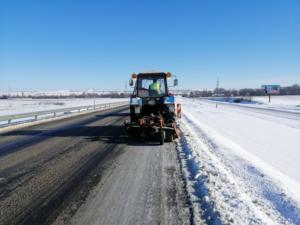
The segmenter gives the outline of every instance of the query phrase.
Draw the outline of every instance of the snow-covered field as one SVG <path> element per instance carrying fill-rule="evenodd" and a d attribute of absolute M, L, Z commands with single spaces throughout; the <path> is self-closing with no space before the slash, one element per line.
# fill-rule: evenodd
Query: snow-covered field
<path fill-rule="evenodd" d="M 48 110 L 52 110 L 66 108 L 81 106 L 85 106 L 97 104 L 109 103 L 125 101 L 130 101 L 125 98 L 83 98 L 84 99 L 77 98 L 72 99 L 14 99 L 0 100 L 0 115 L 8 115 L 34 112 Z"/>
<path fill-rule="evenodd" d="M 279 96 L 273 95 L 275 96 L 271 96 L 271 101 L 269 104 L 269 97 L 267 96 L 255 96 L 244 98 L 247 99 L 251 99 L 251 101 L 244 101 L 240 103 L 238 102 L 234 102 L 235 99 L 239 99 L 239 97 L 229 97 L 209 98 L 205 98 L 205 99 L 225 104 L 231 104 L 243 106 L 245 107 L 260 108 L 265 109 L 263 108 L 269 109 L 285 111 L 298 112 L 300 112 L 300 97 L 299 95 L 287 96 Z"/>
<path fill-rule="evenodd" d="M 181 123 L 181 128 L 183 132 L 181 140 L 179 144 L 185 163 L 186 172 L 189 177 L 189 187 L 195 195 L 194 203 L 196 209 L 199 201 L 199 212 L 206 221 L 211 224 L 300 224 L 300 114 L 295 113 L 294 119 L 285 118 L 280 115 L 256 112 L 243 107 L 235 107 L 228 105 L 219 105 L 216 109 L 216 104 L 206 100 L 181 99 L 178 101 L 182 103 L 183 115 Z"/>
<path fill-rule="evenodd" d="M 280 109 L 296 110 L 300 111 L 300 96 L 298 95 L 294 96 L 271 96 L 271 101 L 269 104 L 269 100 L 268 96 L 262 96 L 252 97 L 252 100 L 257 102 L 262 103 L 262 105 L 269 108 Z"/>
<path fill-rule="evenodd" d="M 298 95 L 282 96 L 278 96 L 274 95 L 276 96 L 271 96 L 271 103 L 269 103 L 269 99 L 268 96 L 255 96 L 251 98 L 255 101 L 261 102 L 265 104 L 268 104 L 276 106 L 299 106 L 300 108 L 300 96 Z"/>

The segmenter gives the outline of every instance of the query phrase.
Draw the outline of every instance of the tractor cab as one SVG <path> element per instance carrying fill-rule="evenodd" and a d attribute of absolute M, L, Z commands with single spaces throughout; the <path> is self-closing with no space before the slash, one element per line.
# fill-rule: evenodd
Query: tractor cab
<path fill-rule="evenodd" d="M 168 81 L 172 79 L 172 74 L 170 73 L 156 72 L 151 72 L 149 73 L 139 73 L 138 75 L 134 74 L 133 74 L 131 79 L 130 82 L 130 86 L 134 86 L 134 90 L 133 95 L 142 98 L 158 98 L 166 96 L 170 95 L 169 94 L 168 86 L 170 85 Z M 177 86 L 179 80 L 175 79 L 173 81 L 173 85 L 171 86 Z"/>
<path fill-rule="evenodd" d="M 137 80 L 134 91 L 138 97 L 143 98 L 158 98 L 163 97 L 168 95 L 167 82 L 166 74 L 162 73 L 156 73 L 154 74 L 140 74 L 137 76 Z"/>

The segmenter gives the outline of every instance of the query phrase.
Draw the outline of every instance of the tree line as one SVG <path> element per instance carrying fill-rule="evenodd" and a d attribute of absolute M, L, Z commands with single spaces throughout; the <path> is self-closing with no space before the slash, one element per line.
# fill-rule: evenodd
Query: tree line
<path fill-rule="evenodd" d="M 237 90 L 238 89 L 231 89 L 217 88 L 219 89 L 210 90 L 206 90 L 192 91 L 183 95 L 185 97 L 205 97 L 222 96 L 226 97 L 235 96 L 262 96 L 266 95 L 264 89 L 260 88 L 245 88 Z M 300 86 L 297 84 L 295 84 L 291 86 L 282 87 L 281 86 L 279 95 L 300 95 Z"/>
<path fill-rule="evenodd" d="M 87 93 L 83 92 L 82 94 L 76 94 L 62 95 L 58 95 L 52 94 L 54 95 L 45 94 L 33 95 L 30 94 L 26 95 L 20 94 L 8 95 L 6 94 L 0 95 L 0 99 L 17 98 L 21 98 L 40 99 L 56 99 L 75 98 L 127 98 L 131 95 L 128 93 L 119 93 L 115 92 L 107 93 L 100 93 L 102 94 L 96 93 Z"/>

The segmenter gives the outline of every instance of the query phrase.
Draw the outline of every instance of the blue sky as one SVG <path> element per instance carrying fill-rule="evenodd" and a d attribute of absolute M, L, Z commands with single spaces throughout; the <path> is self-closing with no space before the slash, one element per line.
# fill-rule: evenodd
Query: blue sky
<path fill-rule="evenodd" d="M 157 0 L 121 1 L 112 0 L 102 1 L 19 1 L 9 0 L 0 2 L 0 91 L 13 90 L 49 90 L 70 89 L 81 90 L 93 88 L 104 90 L 122 90 L 131 73 L 148 70 L 170 71 L 178 76 L 181 89 L 213 88 L 219 76 L 221 86 L 228 88 L 257 87 L 265 83 L 288 85 L 300 82 L 300 1 L 286 0 L 253 0 L 249 1 L 229 0 L 161 1 Z"/>

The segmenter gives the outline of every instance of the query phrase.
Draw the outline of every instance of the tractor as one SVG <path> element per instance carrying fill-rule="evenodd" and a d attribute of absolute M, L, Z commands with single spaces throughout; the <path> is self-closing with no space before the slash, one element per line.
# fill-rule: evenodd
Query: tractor
<path fill-rule="evenodd" d="M 150 138 L 158 140 L 162 146 L 165 142 L 171 142 L 178 137 L 178 130 L 176 126 L 175 96 L 169 91 L 169 87 L 173 87 L 178 85 L 178 80 L 173 78 L 171 73 L 159 72 L 150 72 L 146 73 L 132 74 L 130 81 L 130 86 L 134 86 L 134 91 L 130 98 L 130 121 L 125 121 L 125 126 L 130 136 L 138 137 L 143 140 Z M 180 108 L 179 103 L 176 108 Z M 169 84 L 173 81 L 172 85 Z"/>

